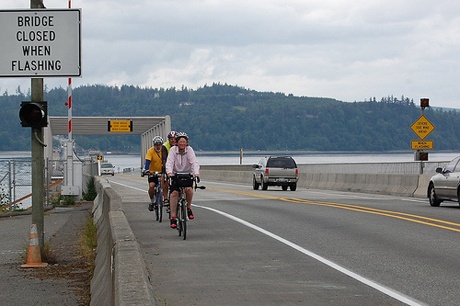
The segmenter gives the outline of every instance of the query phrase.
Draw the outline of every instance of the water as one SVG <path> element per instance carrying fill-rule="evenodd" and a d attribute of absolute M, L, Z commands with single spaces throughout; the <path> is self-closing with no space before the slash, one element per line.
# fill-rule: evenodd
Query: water
<path fill-rule="evenodd" d="M 269 155 L 292 155 L 298 164 L 325 164 L 364 163 L 409 162 L 414 161 L 414 152 L 382 153 L 361 153 L 339 152 L 324 152 L 320 153 L 302 152 L 248 152 L 243 153 L 241 165 L 251 165 L 258 162 L 261 157 Z M 240 165 L 240 156 L 239 152 L 196 152 L 200 165 Z M 105 155 L 104 158 L 115 165 L 117 172 L 121 172 L 125 168 L 141 169 L 142 163 L 140 155 L 133 155 Z M 429 153 L 429 161 L 443 162 L 451 160 L 460 154 L 460 152 L 440 152 L 438 153 Z"/>
<path fill-rule="evenodd" d="M 404 152 L 359 153 L 349 152 L 310 152 L 286 151 L 278 152 L 250 151 L 243 153 L 241 164 L 246 165 L 251 165 L 258 162 L 261 157 L 269 155 L 292 155 L 298 164 L 317 164 L 372 163 L 401 162 L 409 162 L 414 161 L 414 154 L 412 151 Z M 240 152 L 196 152 L 200 165 L 240 165 Z M 123 172 L 123 168 L 140 169 L 143 164 L 140 154 L 135 154 L 117 155 L 107 154 L 103 157 L 115 166 L 116 172 Z M 451 160 L 460 154 L 460 152 L 429 152 L 429 161 L 443 162 Z M 30 158 L 30 152 L 20 152 L 4 151 L 0 153 L 0 159 L 23 158 Z"/>

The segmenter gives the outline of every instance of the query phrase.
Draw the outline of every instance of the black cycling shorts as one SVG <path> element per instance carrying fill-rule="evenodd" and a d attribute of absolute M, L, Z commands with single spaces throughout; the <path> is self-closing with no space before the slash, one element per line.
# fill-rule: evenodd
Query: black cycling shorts
<path fill-rule="evenodd" d="M 155 185 L 158 184 L 159 180 L 160 179 L 156 176 L 149 176 L 148 178 L 148 182 L 151 183 L 153 182 Z"/>

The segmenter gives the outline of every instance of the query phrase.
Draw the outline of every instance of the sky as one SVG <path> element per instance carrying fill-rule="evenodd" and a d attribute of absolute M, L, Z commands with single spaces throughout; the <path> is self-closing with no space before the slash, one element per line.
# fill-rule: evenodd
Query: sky
<path fill-rule="evenodd" d="M 460 108 L 460 1 L 444 0 L 246 0 L 158 0 L 154 1 L 98 0 L 72 0 L 71 7 L 82 9 L 82 76 L 72 78 L 73 88 L 84 85 L 104 84 L 113 86 L 130 85 L 155 88 L 185 87 L 194 89 L 215 83 L 234 85 L 258 91 L 277 92 L 299 96 L 332 98 L 347 102 L 360 101 L 391 96 L 412 98 L 416 104 L 422 98 L 430 98 L 430 106 Z M 0 78 L 0 94 L 7 90 L 12 95 L 20 85 L 22 93 L 30 87 L 30 78 Z M 30 1 L 0 0 L 0 10 L 29 9 Z M 47 88 L 67 87 L 67 78 L 43 78 Z M 47 8 L 66 9 L 70 3 L 66 0 L 43 0 Z"/>

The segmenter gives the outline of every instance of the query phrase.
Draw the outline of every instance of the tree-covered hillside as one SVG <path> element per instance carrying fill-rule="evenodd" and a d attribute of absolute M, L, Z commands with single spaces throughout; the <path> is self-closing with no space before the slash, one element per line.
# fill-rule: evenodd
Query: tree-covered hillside
<path fill-rule="evenodd" d="M 326 98 L 299 97 L 277 93 L 258 92 L 240 87 L 223 84 L 215 84 L 194 90 L 183 88 L 156 89 L 127 86 L 116 87 L 97 85 L 82 86 L 73 90 L 73 116 L 158 116 L 171 115 L 172 129 L 185 131 L 191 136 L 191 145 L 197 150 L 209 151 L 244 150 L 301 150 L 324 151 L 379 151 L 410 150 L 410 141 L 419 139 L 409 127 L 421 116 L 420 107 L 409 98 L 386 97 L 379 100 L 372 98 L 368 101 L 348 103 Z M 0 114 L 1 135 L 0 150 L 30 150 L 30 129 L 20 127 L 18 115 L 20 102 L 31 99 L 19 91 L 14 95 L 3 94 L 0 99 L 3 110 Z M 437 128 L 426 138 L 434 140 L 435 150 L 460 150 L 460 133 L 456 130 L 460 123 L 460 113 L 452 110 L 448 111 L 426 108 L 425 115 Z M 104 151 L 139 151 L 139 136 L 74 136 L 77 146 L 87 149 L 98 149 Z M 45 98 L 48 102 L 49 116 L 67 116 L 67 90 L 63 88 L 56 88 L 45 92 Z"/>

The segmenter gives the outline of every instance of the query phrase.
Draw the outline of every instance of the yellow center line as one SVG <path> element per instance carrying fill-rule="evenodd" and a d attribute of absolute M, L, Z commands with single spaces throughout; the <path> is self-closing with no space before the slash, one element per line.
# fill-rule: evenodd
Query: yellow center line
<path fill-rule="evenodd" d="M 387 210 L 350 204 L 339 203 L 331 202 L 315 201 L 297 198 L 292 198 L 275 196 L 264 194 L 233 190 L 211 187 L 207 189 L 236 194 L 259 198 L 269 199 L 301 204 L 304 204 L 330 207 L 365 213 L 384 216 L 430 226 L 456 232 L 460 232 L 460 223 L 457 223 L 439 219 L 418 215 L 395 211 Z"/>

